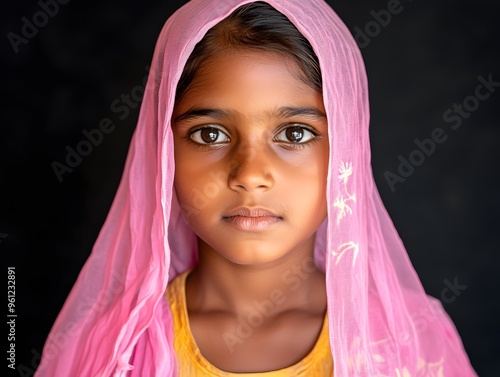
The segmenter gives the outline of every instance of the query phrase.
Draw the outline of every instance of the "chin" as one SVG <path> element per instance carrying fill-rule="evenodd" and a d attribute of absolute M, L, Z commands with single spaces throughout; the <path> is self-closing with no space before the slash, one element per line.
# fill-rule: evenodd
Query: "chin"
<path fill-rule="evenodd" d="M 241 252 L 236 255 L 232 254 L 220 254 L 225 258 L 231 262 L 238 265 L 245 266 L 255 266 L 262 265 L 274 262 L 280 259 L 285 254 L 277 254 L 275 250 L 273 252 L 266 250 L 251 250 L 253 251 Z"/>

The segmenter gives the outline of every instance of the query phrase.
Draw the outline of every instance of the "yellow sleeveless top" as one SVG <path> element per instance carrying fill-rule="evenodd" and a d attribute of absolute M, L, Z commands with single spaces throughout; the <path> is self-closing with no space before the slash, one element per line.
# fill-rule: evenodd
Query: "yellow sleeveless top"
<path fill-rule="evenodd" d="M 173 317 L 173 325 L 175 337 L 174 344 L 177 360 L 179 377 L 302 377 L 310 376 L 315 377 L 331 377 L 333 373 L 333 362 L 329 345 L 328 326 L 328 320 L 326 316 L 321 332 L 315 345 L 308 355 L 294 365 L 276 371 L 253 373 L 231 373 L 218 369 L 202 356 L 190 331 L 186 302 L 185 287 L 186 278 L 190 271 L 186 271 L 178 276 L 168 285 L 166 294 Z"/>

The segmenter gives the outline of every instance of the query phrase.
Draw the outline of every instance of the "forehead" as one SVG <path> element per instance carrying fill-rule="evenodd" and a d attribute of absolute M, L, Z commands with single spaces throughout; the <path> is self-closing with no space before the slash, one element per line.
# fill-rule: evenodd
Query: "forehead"
<path fill-rule="evenodd" d="M 322 95 L 305 83 L 300 77 L 300 68 L 291 58 L 275 53 L 251 50 L 241 50 L 222 53 L 211 57 L 201 66 L 189 88 L 177 106 L 181 108 L 192 106 L 200 106 L 234 108 L 245 110 L 249 113 L 271 107 L 290 106 L 309 106 L 323 108 Z"/>

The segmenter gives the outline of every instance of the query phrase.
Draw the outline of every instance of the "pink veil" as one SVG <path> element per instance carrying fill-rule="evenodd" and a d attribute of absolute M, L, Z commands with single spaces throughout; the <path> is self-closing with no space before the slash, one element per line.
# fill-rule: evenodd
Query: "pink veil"
<path fill-rule="evenodd" d="M 328 220 L 319 228 L 315 249 L 316 263 L 326 271 L 330 336 L 335 377 L 378 376 L 414 377 L 419 376 L 475 376 L 456 329 L 438 301 L 426 295 L 376 189 L 370 164 L 368 87 L 361 54 L 349 30 L 324 0 L 265 0 L 289 18 L 312 45 L 320 61 L 323 76 L 324 100 L 329 122 L 330 156 L 330 171 L 328 179 Z M 194 266 L 197 259 L 196 239 L 180 212 L 173 188 L 174 166 L 173 141 L 170 123 L 176 86 L 186 61 L 195 45 L 211 27 L 250 0 L 191 0 L 167 20 L 158 39 L 138 123 L 130 147 L 122 179 L 111 209 L 94 247 L 48 337 L 36 376 L 176 376 L 171 315 L 163 295 L 168 283 L 178 274 Z"/>

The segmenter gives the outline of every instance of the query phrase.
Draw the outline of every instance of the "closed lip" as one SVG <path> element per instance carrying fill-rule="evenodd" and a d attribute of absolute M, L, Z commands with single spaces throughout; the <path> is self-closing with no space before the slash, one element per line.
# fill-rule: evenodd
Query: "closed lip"
<path fill-rule="evenodd" d="M 243 232 L 260 232 L 271 228 L 276 224 L 280 223 L 283 219 L 273 212 L 265 208 L 240 207 L 230 211 L 222 217 L 222 221 L 223 221 L 236 229 Z"/>
<path fill-rule="evenodd" d="M 228 212 L 227 214 L 223 215 L 223 218 L 229 218 L 237 216 L 246 217 L 256 218 L 261 217 L 272 217 L 281 218 L 280 216 L 269 210 L 265 208 L 255 207 L 257 208 L 243 207 L 239 207 L 235 209 Z"/>

